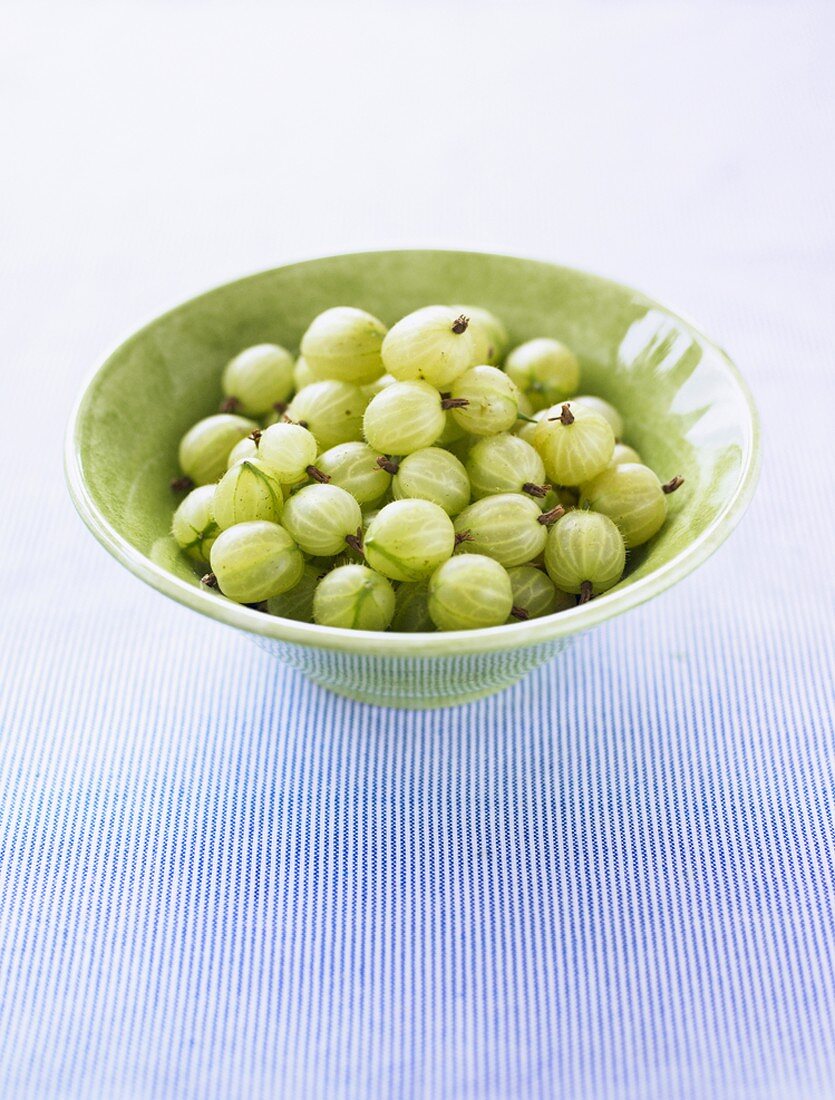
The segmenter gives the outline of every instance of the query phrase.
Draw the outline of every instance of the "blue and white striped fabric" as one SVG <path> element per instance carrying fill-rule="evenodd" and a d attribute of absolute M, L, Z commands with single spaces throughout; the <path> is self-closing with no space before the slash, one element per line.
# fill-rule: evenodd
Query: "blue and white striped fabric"
<path fill-rule="evenodd" d="M 835 883 L 832 558 L 833 232 L 832 167 L 816 149 L 832 122 L 828 5 L 588 4 L 563 15 L 545 6 L 515 8 L 332 9 L 333 37 L 317 34 L 317 14 L 211 3 L 67 8 L 15 7 L 0 64 L 13 116 L 0 121 L 12 192 L 2 211 L 4 394 L 0 517 L 0 1097 L 4 1100 L 825 1100 L 835 1097 Z M 60 479 L 60 436 L 70 403 L 97 351 L 142 316 L 224 277 L 307 253 L 400 243 L 450 243 L 545 255 L 614 274 L 687 306 L 744 366 L 763 413 L 766 453 L 760 493 L 741 529 L 712 561 L 671 593 L 594 633 L 516 688 L 464 709 L 406 714 L 357 705 L 317 689 L 236 633 L 164 601 L 107 558 L 73 515 Z M 504 76 L 475 81 L 437 26 L 467 35 L 469 53 Z M 440 137 L 430 124 L 456 103 L 467 124 Z M 376 151 L 350 133 L 353 120 L 375 118 Z M 284 111 L 279 84 L 311 94 Z M 332 162 L 344 165 L 342 202 L 334 201 Z M 323 93 L 309 77 L 313 61 L 328 76 Z M 371 29 L 346 45 L 358 20 Z M 287 166 L 305 165 L 303 188 Z"/>

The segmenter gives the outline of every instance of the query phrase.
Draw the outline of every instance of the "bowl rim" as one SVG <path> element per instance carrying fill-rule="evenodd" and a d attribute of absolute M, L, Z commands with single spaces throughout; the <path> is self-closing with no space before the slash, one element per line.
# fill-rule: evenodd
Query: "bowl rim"
<path fill-rule="evenodd" d="M 377 249 L 315 257 L 270 268 L 218 284 L 156 315 L 113 345 L 88 374 L 70 415 L 65 438 L 64 465 L 69 494 L 82 520 L 106 550 L 136 576 L 165 595 L 204 615 L 242 630 L 282 642 L 345 653 L 397 657 L 439 657 L 509 651 L 575 635 L 637 607 L 685 578 L 717 550 L 739 523 L 752 498 L 758 480 L 760 461 L 760 422 L 751 391 L 734 361 L 694 320 L 630 286 L 574 267 L 509 254 L 457 249 Z M 232 284 L 286 270 L 334 260 L 410 254 L 498 258 L 555 268 L 630 294 L 679 322 L 684 328 L 716 350 L 743 399 L 747 414 L 744 449 L 739 476 L 724 508 L 700 535 L 662 566 L 622 590 L 613 590 L 583 605 L 556 614 L 522 622 L 472 630 L 428 633 L 395 633 L 334 628 L 279 618 L 238 604 L 182 580 L 149 559 L 124 538 L 104 517 L 87 485 L 81 457 L 80 434 L 82 421 L 97 381 L 121 346 L 158 322 L 188 308 L 194 301 Z"/>

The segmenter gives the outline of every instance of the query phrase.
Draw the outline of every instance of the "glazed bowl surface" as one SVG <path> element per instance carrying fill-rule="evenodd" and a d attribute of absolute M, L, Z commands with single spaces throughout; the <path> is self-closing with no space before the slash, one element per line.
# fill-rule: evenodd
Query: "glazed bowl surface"
<path fill-rule="evenodd" d="M 504 688 L 564 649 L 576 635 L 659 594 L 691 572 L 722 544 L 742 515 L 755 487 L 759 453 L 757 416 L 748 388 L 728 356 L 690 321 L 634 289 L 580 271 L 543 262 L 490 254 L 438 251 L 393 251 L 344 255 L 293 264 L 234 281 L 192 299 L 150 322 L 119 345 L 96 369 L 78 401 L 68 429 L 65 469 L 72 498 L 92 533 L 129 570 L 162 593 L 199 612 L 247 632 L 257 643 L 323 686 L 356 699 L 388 706 L 419 707 L 458 704 Z M 687 486 L 670 498 L 670 517 L 659 535 L 632 555 L 628 573 L 613 590 L 583 606 L 552 616 L 485 630 L 446 633 L 400 634 L 339 630 L 277 618 L 234 603 L 201 588 L 198 576 L 169 535 L 174 501 L 168 483 L 177 472 L 177 443 L 191 423 L 218 410 L 222 366 L 246 345 L 270 341 L 296 350 L 310 319 L 330 305 L 349 304 L 366 309 L 390 324 L 417 307 L 441 301 L 479 304 L 496 312 L 508 326 L 512 344 L 540 335 L 557 336 L 573 348 L 582 363 L 582 391 L 608 397 L 625 416 L 625 437 L 663 479 L 681 473 Z"/>

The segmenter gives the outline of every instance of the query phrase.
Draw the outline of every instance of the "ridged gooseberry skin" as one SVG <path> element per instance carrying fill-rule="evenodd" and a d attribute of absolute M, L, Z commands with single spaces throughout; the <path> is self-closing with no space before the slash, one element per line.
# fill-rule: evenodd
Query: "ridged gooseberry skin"
<path fill-rule="evenodd" d="M 571 406 L 573 412 L 577 404 L 581 405 L 587 409 L 598 414 L 608 421 L 617 440 L 624 434 L 624 423 L 620 413 L 613 404 L 606 400 L 597 396 L 589 395 L 580 395 L 572 399 Z"/>
<path fill-rule="evenodd" d="M 551 406 L 537 411 L 532 414 L 532 419 L 524 421 L 519 420 L 513 430 L 513 432 L 516 436 L 533 446 L 534 444 L 534 434 L 539 421 L 548 418 Z"/>
<path fill-rule="evenodd" d="M 312 382 L 296 394 L 285 412 L 288 419 L 307 427 L 316 439 L 320 450 L 326 450 L 341 443 L 362 439 L 362 419 L 368 400 L 357 384 L 336 380 Z"/>
<path fill-rule="evenodd" d="M 506 622 L 513 606 L 512 586 L 507 572 L 495 559 L 479 554 L 469 554 L 450 558 L 435 571 L 429 581 L 429 613 L 436 627 L 441 631 L 476 629 L 501 625 Z"/>
<path fill-rule="evenodd" d="M 281 520 L 284 501 L 281 484 L 260 459 L 244 459 L 225 473 L 215 488 L 213 506 L 215 521 L 220 529 L 224 530 L 242 522 L 261 520 L 277 523 Z"/>
<path fill-rule="evenodd" d="M 626 546 L 617 526 L 605 515 L 576 508 L 561 518 L 548 534 L 544 558 L 547 573 L 558 589 L 566 593 L 581 594 L 585 585 L 590 585 L 589 595 L 596 595 L 606 591 L 621 579 L 625 565 Z"/>
<path fill-rule="evenodd" d="M 470 503 L 470 481 L 464 466 L 452 453 L 437 447 L 429 447 L 413 452 L 399 461 L 399 469 L 392 480 L 392 491 L 395 500 L 408 499 L 421 499 L 430 501 L 440 506 L 450 517 L 457 514 Z"/>
<path fill-rule="evenodd" d="M 384 373 L 381 355 L 381 347 L 387 331 L 386 326 L 377 318 L 363 310 L 352 307 L 340 306 L 325 310 L 314 319 L 302 338 L 301 352 L 312 374 L 320 380 L 338 380 L 363 385 L 372 382 Z"/>
<path fill-rule="evenodd" d="M 395 592 L 395 610 L 391 625 L 391 631 L 413 633 L 432 632 L 436 629 L 429 613 L 429 588 L 428 581 L 413 583 L 400 583 Z"/>
<path fill-rule="evenodd" d="M 479 439 L 469 452 L 466 464 L 474 500 L 501 493 L 516 493 L 527 491 L 526 486 L 533 490 L 533 495 L 538 495 L 537 490 L 544 486 L 546 478 L 544 465 L 538 453 L 531 445 L 515 435 L 502 433 Z"/>
<path fill-rule="evenodd" d="M 465 406 L 452 408 L 454 418 L 465 431 L 477 436 L 486 436 L 510 430 L 518 420 L 519 404 L 519 392 L 514 382 L 500 369 L 489 365 L 478 365 L 469 369 L 454 382 L 449 392 L 453 399 L 467 401 Z"/>
<path fill-rule="evenodd" d="M 312 372 L 304 357 L 300 355 L 296 360 L 293 373 L 294 389 L 297 393 L 309 385 L 317 381 L 317 379 Z"/>
<path fill-rule="evenodd" d="M 424 381 L 439 389 L 445 389 L 474 363 L 476 344 L 467 318 L 448 306 L 433 305 L 424 307 L 405 316 L 390 329 L 383 342 L 382 357 L 385 370 L 400 381 Z"/>
<path fill-rule="evenodd" d="M 506 354 L 509 342 L 507 331 L 502 321 L 492 312 L 482 307 L 477 306 L 453 305 L 452 309 L 456 314 L 468 317 L 475 345 L 472 365 L 482 364 L 499 365 Z"/>
<path fill-rule="evenodd" d="M 548 575 L 540 569 L 531 565 L 521 565 L 507 570 L 511 582 L 514 612 L 524 612 L 524 614 L 511 614 L 509 621 L 513 622 L 541 617 L 575 606 L 577 600 L 572 596 L 558 590 Z"/>
<path fill-rule="evenodd" d="M 611 460 L 611 465 L 620 465 L 628 463 L 643 464 L 640 454 L 635 449 L 628 445 L 623 443 L 616 443 Z"/>
<path fill-rule="evenodd" d="M 391 622 L 395 608 L 395 594 L 389 580 L 364 565 L 349 564 L 335 568 L 321 580 L 314 595 L 313 606 L 314 621 L 320 625 L 339 628 L 380 631 L 386 630 Z"/>
<path fill-rule="evenodd" d="M 179 464 L 183 473 L 198 486 L 216 482 L 226 470 L 228 457 L 233 447 L 243 438 L 260 427 L 255 421 L 236 415 L 223 413 L 207 417 L 199 421 L 188 430 L 182 438 L 179 447 Z"/>
<path fill-rule="evenodd" d="M 667 515 L 667 501 L 660 482 L 655 473 L 645 465 L 634 463 L 612 465 L 582 486 L 580 507 L 589 508 L 610 518 L 617 526 L 628 548 L 634 548 L 646 542 L 658 532 L 664 523 Z"/>
<path fill-rule="evenodd" d="M 346 549 L 346 539 L 355 536 L 361 527 L 362 515 L 359 503 L 345 490 L 332 484 L 315 484 L 302 487 L 285 501 L 282 524 L 305 553 L 317 557 L 330 557 Z"/>
<path fill-rule="evenodd" d="M 210 557 L 211 568 L 221 593 L 238 603 L 257 603 L 292 589 L 302 577 L 305 559 L 295 542 L 283 526 L 265 521 L 251 521 L 230 527 L 219 535 L 212 546 Z"/>
<path fill-rule="evenodd" d="M 438 390 L 424 381 L 395 382 L 373 397 L 366 408 L 362 426 L 366 441 L 380 454 L 406 455 L 435 443 L 445 428 L 445 413 Z"/>
<path fill-rule="evenodd" d="M 258 440 L 258 458 L 280 483 L 287 485 L 295 484 L 307 477 L 307 468 L 315 462 L 318 451 L 316 438 L 309 430 L 297 424 L 279 422 L 264 429 Z"/>
<path fill-rule="evenodd" d="M 369 401 L 380 392 L 397 381 L 392 375 L 385 373 L 373 381 L 361 387 L 363 393 Z"/>
<path fill-rule="evenodd" d="M 548 417 L 539 421 L 534 432 L 533 445 L 542 458 L 548 478 L 553 483 L 571 486 L 578 485 L 594 477 L 610 464 L 615 442 L 614 434 L 606 418 L 581 406 L 569 403 L 551 408 Z"/>
<path fill-rule="evenodd" d="M 267 600 L 266 612 L 274 616 L 301 622 L 312 623 L 314 594 L 322 576 L 321 566 L 310 562 L 306 562 L 301 576 L 297 584 L 285 592 Z"/>
<path fill-rule="evenodd" d="M 363 441 L 352 441 L 329 449 L 318 456 L 315 465 L 318 471 L 330 478 L 330 483 L 349 491 L 361 506 L 367 505 L 381 498 L 389 489 L 392 479 L 391 474 L 378 464 L 379 453 Z"/>
<path fill-rule="evenodd" d="M 547 526 L 538 503 L 530 497 L 520 494 L 511 493 L 486 496 L 465 508 L 454 520 L 455 531 L 462 539 L 458 548 L 459 552 L 479 554 L 491 557 L 507 568 L 532 562 L 543 551 L 547 536 Z"/>
<path fill-rule="evenodd" d="M 294 362 L 290 352 L 278 345 L 265 343 L 246 348 L 230 360 L 223 372 L 222 385 L 224 395 L 235 400 L 235 405 L 245 416 L 262 417 L 274 409 L 275 404 L 287 401 L 294 388 Z"/>
<path fill-rule="evenodd" d="M 365 559 L 369 566 L 391 579 L 397 581 L 416 582 L 429 577 L 438 566 L 452 555 L 455 545 L 455 533 L 451 519 L 440 506 L 427 500 L 413 499 L 395 501 L 383 507 L 368 525 L 363 540 Z"/>
<path fill-rule="evenodd" d="M 193 489 L 181 502 L 174 514 L 172 522 L 172 534 L 179 547 L 193 560 L 203 563 L 208 563 L 211 548 L 220 530 L 214 518 L 213 503 L 215 491 L 215 485 L 204 485 Z"/>
<path fill-rule="evenodd" d="M 244 459 L 253 459 L 258 457 L 258 447 L 254 437 L 247 436 L 240 440 L 232 449 L 229 454 L 227 461 L 227 471 Z"/>
<path fill-rule="evenodd" d="M 536 411 L 547 408 L 572 396 L 577 390 L 580 380 L 580 367 L 577 358 L 572 351 L 558 340 L 543 337 L 530 340 L 514 348 L 506 357 L 505 370 L 508 375 L 528 398 Z"/>

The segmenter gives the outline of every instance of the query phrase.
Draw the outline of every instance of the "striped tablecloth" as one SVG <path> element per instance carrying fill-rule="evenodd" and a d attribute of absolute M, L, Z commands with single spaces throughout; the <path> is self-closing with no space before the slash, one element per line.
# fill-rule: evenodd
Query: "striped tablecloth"
<path fill-rule="evenodd" d="M 829 3 L 681 3 L 289 5 L 7 3 L 0 46 L 2 428 L 0 490 L 0 1096 L 5 1100 L 459 1100 L 809 1100 L 835 1097 L 835 891 L 833 881 L 833 436 L 835 253 L 832 183 L 833 15 Z M 304 255 L 399 244 L 465 246 L 555 258 L 637 284 L 695 314 L 743 366 L 762 411 L 766 449 L 760 493 L 740 530 L 712 561 L 671 593 L 580 640 L 556 672 L 549 666 L 506 693 L 463 709 L 407 714 L 356 705 L 316 689 L 235 633 L 163 600 L 105 557 L 71 512 L 60 474 L 61 433 L 74 395 L 99 352 L 144 317 L 217 281 Z"/>

